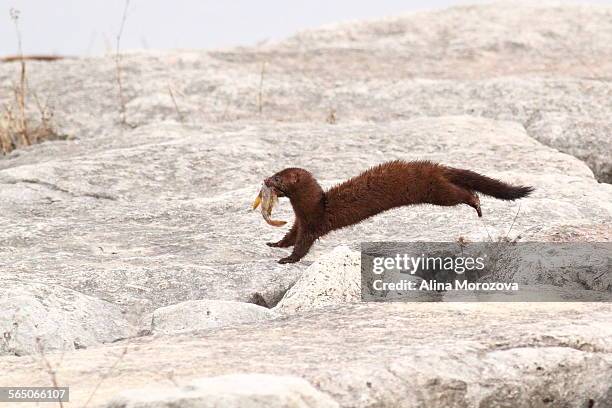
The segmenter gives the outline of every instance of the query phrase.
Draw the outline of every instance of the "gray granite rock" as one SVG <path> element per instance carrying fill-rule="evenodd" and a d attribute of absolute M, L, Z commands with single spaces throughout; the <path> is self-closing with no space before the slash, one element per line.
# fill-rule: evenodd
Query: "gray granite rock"
<path fill-rule="evenodd" d="M 428 275 L 426 268 L 414 275 L 391 268 L 378 274 L 362 275 L 361 252 L 341 246 L 318 258 L 300 277 L 274 309 L 283 314 L 304 313 L 313 310 L 363 301 L 446 302 L 534 301 L 539 302 L 612 302 L 612 244 L 608 243 L 516 243 L 498 242 L 486 247 L 477 243 L 472 247 L 466 242 L 460 250 L 475 256 L 485 256 L 485 274 L 465 276 L 461 274 L 450 277 L 442 275 Z M 459 244 L 441 245 L 436 248 L 430 244 L 423 245 L 422 249 L 409 249 L 401 243 L 386 243 L 378 245 L 371 244 L 364 250 L 367 256 L 393 256 L 397 254 L 421 254 L 421 250 L 429 256 L 448 256 L 452 247 L 459 249 Z M 414 289 L 409 290 L 401 288 L 373 291 L 373 279 L 388 283 L 414 281 Z M 434 287 L 435 283 L 450 282 L 451 287 L 440 290 Z M 472 288 L 457 285 L 456 279 L 474 284 Z M 497 290 L 485 290 L 481 285 L 492 285 Z M 503 283 L 516 284 L 516 289 L 512 290 L 510 285 L 504 288 Z M 366 259 L 365 271 L 369 267 Z"/>
<path fill-rule="evenodd" d="M 592 173 L 581 161 L 545 146 L 530 138 L 519 124 L 465 116 L 415 119 L 384 124 L 363 123 L 331 125 L 319 124 L 270 125 L 261 123 L 194 128 L 168 122 L 129 131 L 120 139 L 130 147 L 105 146 L 106 137 L 65 145 L 50 157 L 45 149 L 28 151 L 30 165 L 9 157 L 0 173 L 3 194 L 0 203 L 0 220 L 12 227 L 0 231 L 3 255 L 0 261 L 7 278 L 57 284 L 122 305 L 128 318 L 137 320 L 142 313 L 184 301 L 198 299 L 236 300 L 274 307 L 306 267 L 322 253 L 342 243 L 356 250 L 361 241 L 386 240 L 487 240 L 505 236 L 513 223 L 511 237 L 521 234 L 524 240 L 556 225 L 609 225 L 612 218 L 612 188 L 593 179 Z M 308 168 L 327 186 L 356 174 L 375 163 L 396 159 L 428 159 L 474 170 L 515 183 L 534 185 L 535 195 L 516 204 L 483 197 L 484 219 L 479 219 L 471 208 L 462 206 L 450 208 L 427 206 L 405 207 L 380 215 L 355 226 L 331 234 L 316 244 L 310 254 L 300 264 L 280 265 L 276 263 L 288 250 L 266 247 L 265 242 L 279 238 L 287 229 L 270 227 L 250 207 L 263 177 L 289 165 Z M 290 204 L 281 199 L 278 215 L 280 219 L 292 220 Z M 291 140 L 281 144 L 275 141 L 284 136 Z"/>
<path fill-rule="evenodd" d="M 361 261 L 359 252 L 350 250 L 347 246 L 338 246 L 329 253 L 322 256 L 306 269 L 295 284 L 287 291 L 281 301 L 276 305 L 275 310 L 282 313 L 298 313 L 327 306 L 361 301 L 361 282 L 360 267 Z"/>
<path fill-rule="evenodd" d="M 609 113 L 612 108 L 612 88 L 609 83 L 612 57 L 612 7 L 523 3 L 519 4 L 500 4 L 458 7 L 440 11 L 415 13 L 367 22 L 353 22 L 307 31 L 283 41 L 250 48 L 210 51 L 153 51 L 129 53 L 122 58 L 124 91 L 128 121 L 132 125 L 156 124 L 164 120 L 193 124 L 260 120 L 293 122 L 302 121 L 324 123 L 332 111 L 338 123 L 360 120 L 386 121 L 424 116 L 466 114 L 521 122 L 537 140 L 585 160 L 601 182 L 611 182 Z M 30 87 L 49 103 L 60 132 L 79 139 L 121 134 L 115 60 L 110 57 L 71 59 L 50 63 L 31 62 L 28 66 Z M 7 101 L 18 71 L 18 63 L 0 64 L 0 92 L 0 101 Z M 262 88 L 260 82 L 263 62 L 266 66 Z M 38 115 L 32 102 L 32 115 Z M 259 91 L 263 96 L 260 110 Z"/>
<path fill-rule="evenodd" d="M 300 377 L 344 407 L 408 407 L 419 406 L 457 408 L 468 407 L 498 407 L 510 402 L 516 408 L 555 406 L 610 406 L 612 402 L 612 327 L 610 323 L 611 303 L 377 303 L 348 305 L 309 312 L 281 320 L 258 324 L 250 328 L 226 328 L 197 334 L 158 337 L 151 336 L 63 355 L 48 356 L 50 363 L 58 367 L 56 376 L 71 387 L 71 404 L 80 405 L 95 391 L 89 406 L 104 405 L 122 391 L 141 388 L 174 389 L 178 392 L 195 379 L 235 373 L 256 373 Z M 0 387 L 15 384 L 48 384 L 49 378 L 35 358 L 4 357 L 0 359 Z"/>
<path fill-rule="evenodd" d="M 44 353 L 60 349 L 65 351 L 85 348 L 115 341 L 135 334 L 135 330 L 128 322 L 119 306 L 57 285 L 18 281 L 4 278 L 0 292 L 0 355 L 14 355 L 19 356 Z"/>
<path fill-rule="evenodd" d="M 141 325 L 141 331 L 149 333 L 173 334 L 193 331 L 210 329 L 234 325 L 252 323 L 270 319 L 276 317 L 275 313 L 264 307 L 249 303 L 229 301 L 209 300 L 192 300 L 160 308 L 145 316 Z"/>

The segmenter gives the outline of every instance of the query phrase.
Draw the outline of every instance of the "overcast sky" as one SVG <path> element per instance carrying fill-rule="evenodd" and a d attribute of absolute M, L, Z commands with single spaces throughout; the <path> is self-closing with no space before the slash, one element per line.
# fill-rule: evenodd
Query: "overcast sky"
<path fill-rule="evenodd" d="M 408 11 L 446 7 L 450 5 L 472 3 L 479 1 L 445 0 L 414 1 L 386 0 L 213 0 L 131 0 L 127 19 L 122 40 L 122 49 L 217 48 L 235 45 L 251 45 L 266 39 L 280 39 L 300 30 L 340 21 L 381 17 Z M 114 48 L 115 38 L 119 28 L 125 0 L 0 0 L 0 55 L 16 54 L 16 35 L 9 13 L 10 8 L 19 9 L 24 53 L 29 54 L 95 55 L 104 53 Z M 612 0 L 594 0 L 582 2 L 612 5 Z"/>

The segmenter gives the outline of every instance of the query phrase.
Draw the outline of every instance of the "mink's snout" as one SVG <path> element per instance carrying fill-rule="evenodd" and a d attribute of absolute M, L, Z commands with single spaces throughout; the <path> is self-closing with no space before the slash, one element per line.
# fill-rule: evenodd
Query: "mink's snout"
<path fill-rule="evenodd" d="M 277 197 L 286 197 L 287 195 L 285 192 L 285 188 L 282 183 L 278 175 L 274 176 L 272 176 L 268 178 L 264 179 L 264 185 L 269 188 L 273 190 Z"/>

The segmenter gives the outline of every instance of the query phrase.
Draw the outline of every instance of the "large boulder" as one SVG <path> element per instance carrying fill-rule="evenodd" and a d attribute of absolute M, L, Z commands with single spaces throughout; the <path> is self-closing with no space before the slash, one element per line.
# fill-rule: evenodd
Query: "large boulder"
<path fill-rule="evenodd" d="M 609 114 L 612 102 L 608 80 L 612 58 L 612 7 L 539 4 L 524 2 L 520 4 L 500 4 L 457 7 L 439 11 L 414 13 L 372 21 L 344 23 L 303 32 L 283 41 L 254 47 L 212 51 L 158 51 L 134 52 L 123 56 L 123 91 L 129 125 L 140 126 L 171 120 L 185 125 L 241 121 L 245 120 L 324 123 L 327 118 L 340 123 L 365 120 L 386 121 L 418 117 L 466 114 L 520 122 L 528 129 L 530 135 L 543 142 L 586 161 L 600 181 L 610 182 L 611 162 L 606 148 L 611 142 Z M 52 63 L 28 62 L 28 79 L 31 89 L 49 101 L 59 132 L 78 139 L 97 138 L 103 135 L 121 136 L 120 103 L 117 96 L 115 59 L 110 57 L 59 60 Z M 7 102 L 19 72 L 19 63 L 0 64 L 0 102 Z M 31 103 L 31 114 L 39 116 L 35 104 Z M 136 137 L 131 143 L 137 144 L 146 142 Z M 267 66 L 262 82 L 262 63 Z M 110 139 L 106 146 L 118 145 Z"/>
<path fill-rule="evenodd" d="M 241 324 L 261 322 L 276 317 L 275 313 L 264 307 L 249 303 L 230 301 L 208 300 L 193 300 L 159 308 L 144 317 L 141 326 L 142 331 L 148 333 L 176 334 L 192 331 L 210 329 Z"/>
<path fill-rule="evenodd" d="M 141 388 L 156 389 L 154 400 L 164 401 L 164 395 L 188 395 L 182 387 L 199 378 L 235 373 L 257 373 L 301 377 L 344 407 L 373 407 L 419 406 L 458 408 L 473 407 L 494 408 L 509 402 L 517 408 L 556 406 L 565 407 L 612 406 L 612 327 L 609 323 L 612 307 L 609 303 L 370 303 L 346 305 L 322 309 L 251 327 L 235 327 L 181 336 L 148 336 L 111 345 L 48 357 L 60 379 L 71 387 L 71 403 L 80 406 L 94 393 L 89 406 L 104 405 L 122 391 Z M 47 385 L 49 380 L 48 373 L 40 370 L 40 362 L 5 356 L 0 361 L 0 387 L 13 384 Z M 132 401 L 147 400 L 140 391 Z M 211 389 L 211 398 L 223 398 L 223 391 L 216 397 Z"/>
<path fill-rule="evenodd" d="M 554 146 L 561 151 L 566 152 L 586 162 L 600 181 L 612 184 L 612 156 L 610 152 L 612 148 L 612 122 L 608 117 L 600 118 L 596 116 L 575 114 L 570 115 L 566 113 L 552 112 L 535 116 L 528 124 L 527 130 L 531 134 L 535 135 L 539 141 L 550 146 Z"/>
<path fill-rule="evenodd" d="M 303 31 L 277 44 L 272 44 L 264 48 L 273 51 L 279 48 L 287 53 L 302 53 L 305 65 L 301 67 L 301 73 L 317 71 L 333 77 L 361 74 L 365 78 L 385 78 L 398 79 L 418 77 L 468 78 L 472 79 L 530 74 L 570 77 L 605 77 L 612 65 L 611 26 L 612 7 L 607 6 L 561 5 L 549 2 L 536 3 L 523 1 L 519 2 L 459 6 L 439 10 L 414 12 L 379 19 L 332 24 L 316 29 Z"/>
<path fill-rule="evenodd" d="M 0 292 L 0 335 L 0 355 L 22 355 L 46 353 L 59 350 L 65 351 L 85 348 L 122 339 L 134 334 L 135 330 L 129 323 L 119 306 L 57 285 L 49 284 L 26 283 L 20 281 L 4 280 Z"/>
<path fill-rule="evenodd" d="M 360 253 L 352 250 L 346 246 L 339 246 L 329 253 L 319 258 L 305 270 L 298 280 L 284 296 L 274 309 L 283 313 L 296 313 L 327 306 L 360 301 L 361 297 Z"/>
<path fill-rule="evenodd" d="M 612 242 L 583 244 L 575 243 L 556 244 L 552 245 L 545 243 L 534 243 L 523 245 L 505 245 L 496 259 L 495 270 L 489 278 L 494 281 L 516 282 L 521 285 L 531 285 L 541 283 L 545 283 L 569 289 L 584 289 L 605 292 L 612 292 Z"/>
<path fill-rule="evenodd" d="M 385 282 L 397 282 L 413 280 L 418 290 L 386 290 L 382 293 L 370 294 L 362 291 L 362 254 L 345 246 L 341 246 L 318 258 L 302 275 L 274 309 L 284 314 L 304 313 L 316 309 L 361 301 L 363 292 L 369 300 L 425 302 L 440 301 L 612 301 L 612 272 L 610 268 L 612 244 L 606 243 L 579 244 L 573 243 L 514 243 L 497 242 L 487 247 L 475 243 L 487 259 L 486 276 L 468 276 L 467 281 L 480 283 L 493 282 L 517 283 L 519 289 L 515 292 L 508 289 L 500 292 L 472 289 L 459 289 L 440 291 L 426 287 L 432 280 L 445 281 L 449 277 L 432 275 L 410 275 L 393 268 L 376 277 Z M 397 253 L 421 254 L 415 249 L 406 253 L 407 248 L 401 243 L 368 244 L 364 254 L 368 256 L 393 256 Z M 443 254 L 448 257 L 450 249 L 460 247 L 454 243 L 450 245 L 440 245 L 437 250 L 430 245 L 423 245 L 424 251 L 432 250 L 427 255 Z M 463 281 L 463 275 L 451 277 L 451 282 L 457 278 Z"/>

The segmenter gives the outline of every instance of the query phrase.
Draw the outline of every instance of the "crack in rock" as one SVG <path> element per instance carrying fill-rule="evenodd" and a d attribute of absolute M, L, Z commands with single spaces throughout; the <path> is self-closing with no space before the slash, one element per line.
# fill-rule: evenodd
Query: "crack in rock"
<path fill-rule="evenodd" d="M 88 193 L 78 194 L 66 189 L 60 187 L 52 183 L 34 179 L 22 179 L 20 180 L 13 180 L 5 182 L 7 184 L 16 184 L 20 183 L 40 185 L 54 191 L 57 191 L 62 193 L 67 194 L 73 197 L 89 197 L 97 199 L 101 199 L 115 201 L 118 199 L 113 196 L 107 194 L 101 193 Z"/>

